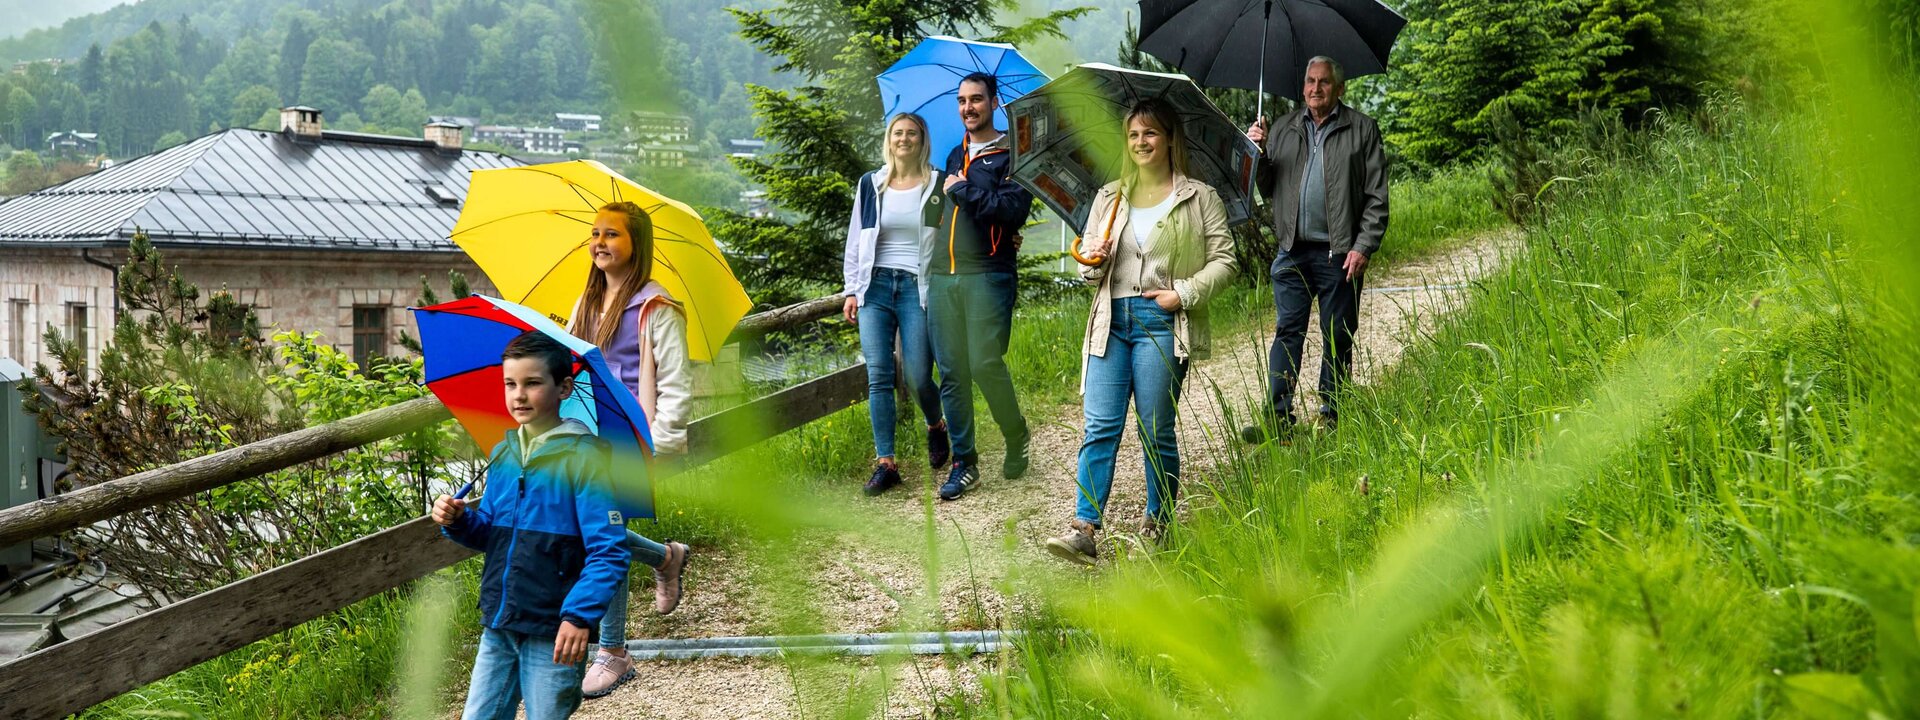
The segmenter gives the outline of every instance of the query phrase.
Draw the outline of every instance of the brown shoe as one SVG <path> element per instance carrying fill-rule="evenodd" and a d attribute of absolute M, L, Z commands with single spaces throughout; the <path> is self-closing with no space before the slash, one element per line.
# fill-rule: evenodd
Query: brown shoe
<path fill-rule="evenodd" d="M 670 541 L 666 545 L 667 550 L 666 559 L 660 567 L 655 569 L 656 611 L 662 615 L 670 614 L 678 607 L 682 596 L 682 580 L 686 563 L 689 558 L 690 548 L 684 544 Z"/>
<path fill-rule="evenodd" d="M 1140 536 L 1148 545 L 1159 547 L 1164 544 L 1168 524 L 1160 520 L 1150 517 L 1145 517 L 1142 521 Z"/>
<path fill-rule="evenodd" d="M 1063 559 L 1089 566 L 1096 564 L 1098 553 L 1096 535 L 1099 529 L 1077 518 L 1071 521 L 1069 531 L 1060 536 L 1049 539 L 1044 543 L 1049 552 Z"/>

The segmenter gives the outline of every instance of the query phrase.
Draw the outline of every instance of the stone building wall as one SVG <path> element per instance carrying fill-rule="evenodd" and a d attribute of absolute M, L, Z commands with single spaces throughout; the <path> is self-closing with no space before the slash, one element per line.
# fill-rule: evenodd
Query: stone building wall
<path fill-rule="evenodd" d="M 450 299 L 447 272 L 456 268 L 465 273 L 474 292 L 496 294 L 494 288 L 464 255 L 453 253 L 393 253 L 379 252 L 208 250 L 162 247 L 163 260 L 206 294 L 225 290 L 256 310 L 266 336 L 283 330 L 320 331 L 325 342 L 350 354 L 353 348 L 353 310 L 356 305 L 387 308 L 386 339 L 390 352 L 399 352 L 399 331 L 418 337 L 407 309 L 418 297 L 422 274 L 445 299 Z M 12 356 L 18 347 L 24 356 L 15 358 L 28 367 L 48 361 L 42 336 L 49 324 L 65 333 L 84 308 L 90 363 L 97 362 L 99 350 L 114 324 L 113 271 L 87 262 L 89 258 L 116 268 L 125 261 L 124 250 L 39 249 L 0 248 L 0 355 Z M 24 317 L 17 314 L 18 301 L 25 301 Z"/>

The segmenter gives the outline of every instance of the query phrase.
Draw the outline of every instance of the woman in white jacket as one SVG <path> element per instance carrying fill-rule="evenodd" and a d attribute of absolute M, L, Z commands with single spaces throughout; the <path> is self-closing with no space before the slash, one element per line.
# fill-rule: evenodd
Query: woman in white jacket
<path fill-rule="evenodd" d="M 863 176 L 857 184 L 847 237 L 843 272 L 845 283 L 843 315 L 858 327 L 869 380 L 869 412 L 876 449 L 876 466 L 864 488 L 867 495 L 876 495 L 902 482 L 894 456 L 894 431 L 897 420 L 894 349 L 897 336 L 906 381 L 927 422 L 927 441 L 931 468 L 945 466 L 951 455 L 937 387 L 932 380 L 932 360 L 925 305 L 925 269 L 931 257 L 933 227 L 927 220 L 937 218 L 945 196 L 939 191 L 940 179 L 930 166 L 926 123 L 920 116 L 905 112 L 890 119 L 883 140 L 885 162 L 882 167 Z"/>
<path fill-rule="evenodd" d="M 654 465 L 675 461 L 686 452 L 686 436 L 692 385 L 686 338 L 686 320 L 679 303 L 652 277 L 653 231 L 649 215 L 633 202 L 614 202 L 599 209 L 588 244 L 593 264 L 587 288 L 575 308 L 568 331 L 600 347 L 611 369 L 634 394 L 646 416 L 653 445 Z M 623 575 L 599 629 L 599 648 L 581 684 L 584 697 L 601 697 L 637 675 L 625 646 L 629 580 Z M 671 613 L 681 601 L 682 577 L 690 549 L 686 544 L 669 541 L 663 544 L 627 530 L 627 545 L 634 561 L 654 568 L 657 613 Z"/>

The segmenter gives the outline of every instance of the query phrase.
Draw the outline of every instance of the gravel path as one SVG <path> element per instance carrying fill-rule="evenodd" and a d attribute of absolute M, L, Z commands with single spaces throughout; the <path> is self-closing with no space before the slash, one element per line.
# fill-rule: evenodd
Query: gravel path
<path fill-rule="evenodd" d="M 1027 408 L 1034 425 L 1032 469 L 1023 480 L 999 478 L 999 433 L 983 426 L 983 484 L 959 502 L 933 502 L 939 583 L 938 596 L 928 593 L 927 512 L 935 480 L 923 462 L 905 464 L 906 485 L 875 500 L 857 498 L 864 469 L 848 473 L 849 500 L 869 503 L 881 535 L 903 539 L 891 548 L 849 538 L 821 538 L 836 549 L 801 567 L 822 625 L 836 632 L 1013 627 L 1036 586 L 1085 573 L 1044 553 L 1040 541 L 1063 530 L 1073 508 L 1074 468 L 1081 433 L 1079 406 Z M 641 677 L 604 699 L 587 701 L 577 718 L 774 718 L 835 716 L 848 698 L 866 698 L 888 718 L 938 716 L 942 698 L 982 692 L 978 679 L 995 657 L 783 660 L 761 659 L 641 663 Z M 1397 263 L 1369 281 L 1363 307 L 1355 378 L 1364 384 L 1398 360 L 1406 343 L 1429 332 L 1438 318 L 1464 300 L 1463 286 L 1493 271 L 1519 240 L 1510 230 L 1482 235 L 1441 256 Z M 1193 367 L 1181 409 L 1181 454 L 1190 467 L 1203 468 L 1237 443 L 1232 426 L 1258 401 L 1271 327 L 1268 303 L 1254 317 L 1216 318 L 1214 357 Z M 672 617 L 650 615 L 651 585 L 636 579 L 632 637 L 706 637 L 764 633 L 767 600 L 753 593 L 755 571 L 740 554 L 701 547 L 685 603 Z M 1102 562 L 1126 550 L 1145 507 L 1139 440 L 1129 431 L 1119 452 Z M 1319 371 L 1318 329 L 1308 339 L 1307 377 Z"/>

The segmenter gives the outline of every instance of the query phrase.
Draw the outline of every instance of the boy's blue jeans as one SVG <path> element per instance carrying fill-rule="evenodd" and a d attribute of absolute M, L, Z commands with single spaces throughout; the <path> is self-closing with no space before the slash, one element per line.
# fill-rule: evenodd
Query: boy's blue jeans
<path fill-rule="evenodd" d="M 599 648 L 616 649 L 624 646 L 626 642 L 627 607 L 629 595 L 629 574 L 622 574 L 599 628 Z M 643 536 L 631 530 L 627 530 L 626 546 L 634 563 L 656 568 L 665 562 L 666 550 L 664 545 Z"/>
<path fill-rule="evenodd" d="M 897 412 L 894 390 L 896 373 L 893 350 L 897 332 L 907 382 L 928 425 L 936 425 L 942 416 L 939 390 L 932 377 L 932 353 L 928 333 L 927 316 L 919 295 L 918 278 L 914 273 L 893 268 L 876 267 L 859 309 L 858 330 L 869 381 L 868 405 L 877 458 L 893 458 Z"/>
<path fill-rule="evenodd" d="M 1116 456 L 1130 399 L 1136 407 L 1147 476 L 1147 516 L 1165 522 L 1171 519 L 1178 489 L 1179 461 L 1175 428 L 1176 406 L 1187 364 L 1175 356 L 1172 314 L 1145 297 L 1112 299 L 1110 332 L 1105 355 L 1087 358 L 1083 399 L 1085 430 L 1078 461 L 1076 517 L 1096 527 L 1102 526 L 1102 515 L 1110 493 Z"/>
<path fill-rule="evenodd" d="M 553 662 L 554 637 L 536 637 L 507 630 L 483 629 L 462 720 L 514 720 L 517 706 L 524 702 L 527 720 L 559 720 L 570 716 L 582 700 L 581 687 L 586 667 L 585 660 L 569 666 Z"/>

